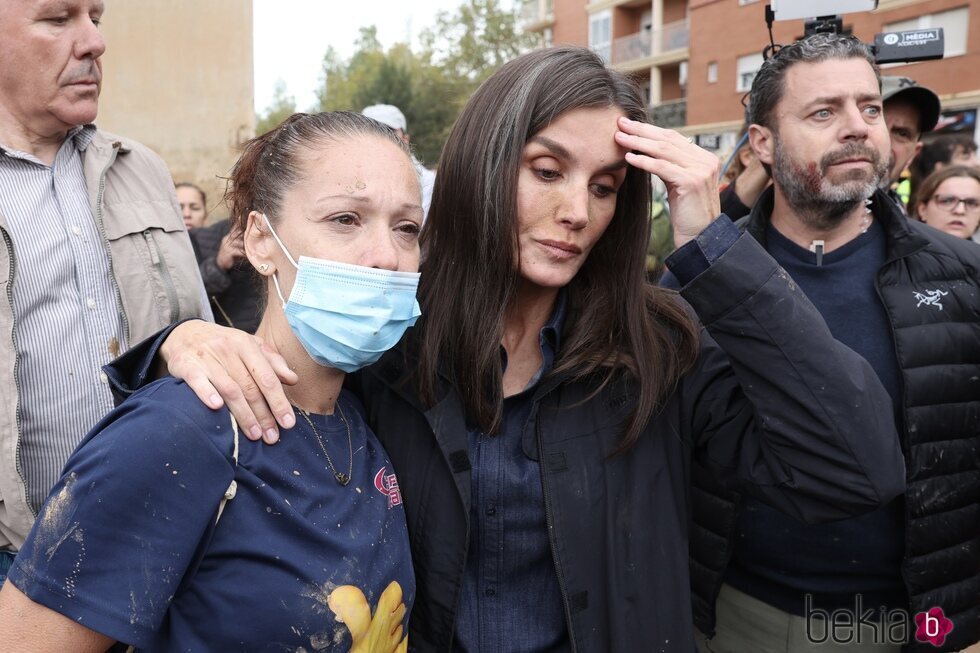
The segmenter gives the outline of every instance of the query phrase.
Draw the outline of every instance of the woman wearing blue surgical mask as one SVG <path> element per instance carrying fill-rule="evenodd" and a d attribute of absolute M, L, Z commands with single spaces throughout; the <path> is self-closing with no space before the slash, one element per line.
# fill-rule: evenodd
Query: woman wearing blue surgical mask
<path fill-rule="evenodd" d="M 228 409 L 208 410 L 185 384 L 169 376 L 138 391 L 99 424 L 70 458 L 0 592 L 0 650 L 103 651 L 115 641 L 147 650 L 243 650 L 275 644 L 275 650 L 404 651 L 415 585 L 398 479 L 384 450 L 366 424 L 360 402 L 342 387 L 345 374 L 377 360 L 420 316 L 416 295 L 421 214 L 419 185 L 408 150 L 391 130 L 356 113 L 296 114 L 274 130 L 248 144 L 232 175 L 229 198 L 246 255 L 263 280 L 269 297 L 257 334 L 280 352 L 296 377 L 286 391 L 299 419 L 280 444 L 271 448 L 240 438 Z"/>

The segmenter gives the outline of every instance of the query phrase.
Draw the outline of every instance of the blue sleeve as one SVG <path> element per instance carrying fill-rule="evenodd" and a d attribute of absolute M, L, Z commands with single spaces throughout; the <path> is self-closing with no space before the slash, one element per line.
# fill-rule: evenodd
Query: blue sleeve
<path fill-rule="evenodd" d="M 740 235 L 739 231 L 727 216 L 723 214 L 716 219 L 696 237 L 677 250 L 666 259 L 665 264 L 682 287 L 686 285 L 706 270 L 726 252 L 730 249 Z M 665 285 L 672 286 L 669 281 Z"/>
<path fill-rule="evenodd" d="M 214 523 L 218 505 L 234 474 L 230 420 L 226 411 L 216 411 L 208 418 L 183 409 L 179 402 L 155 400 L 152 387 L 126 403 L 101 422 L 69 459 L 61 479 L 51 492 L 8 576 L 12 583 L 34 601 L 117 641 L 143 648 L 149 645 L 191 564 L 199 557 L 199 549 Z M 160 382 L 178 386 L 173 379 Z"/>
<path fill-rule="evenodd" d="M 193 318 L 189 318 L 174 323 L 132 347 L 125 353 L 117 358 L 108 365 L 104 366 L 103 370 L 107 375 L 109 387 L 117 406 L 123 401 L 142 387 L 154 381 L 152 374 L 153 366 L 162 344 L 176 327 Z"/>

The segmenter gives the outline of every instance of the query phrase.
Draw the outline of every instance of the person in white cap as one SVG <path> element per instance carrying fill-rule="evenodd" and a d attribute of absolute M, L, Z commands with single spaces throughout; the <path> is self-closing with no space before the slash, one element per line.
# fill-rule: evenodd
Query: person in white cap
<path fill-rule="evenodd" d="M 410 136 L 407 132 L 407 124 L 405 116 L 398 107 L 388 104 L 376 104 L 364 108 L 361 114 L 391 127 L 405 143 L 410 143 Z M 423 217 L 427 216 L 431 200 L 436 174 L 424 166 L 418 159 L 412 156 L 420 178 L 422 194 Z"/>

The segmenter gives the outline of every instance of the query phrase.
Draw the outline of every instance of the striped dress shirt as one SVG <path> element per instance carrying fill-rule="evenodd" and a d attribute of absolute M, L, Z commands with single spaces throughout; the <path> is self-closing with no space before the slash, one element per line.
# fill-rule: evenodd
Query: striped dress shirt
<path fill-rule="evenodd" d="M 16 351 L 16 378 L 19 403 L 18 416 L 21 436 L 17 463 L 26 483 L 29 504 L 36 514 L 58 479 L 65 461 L 86 433 L 112 408 L 112 398 L 100 368 L 127 348 L 118 291 L 112 276 L 103 232 L 92 214 L 80 156 L 95 136 L 96 128 L 89 124 L 70 131 L 51 166 L 31 155 L 0 146 L 0 214 L 5 218 L 13 246 L 14 265 L 13 304 Z"/>

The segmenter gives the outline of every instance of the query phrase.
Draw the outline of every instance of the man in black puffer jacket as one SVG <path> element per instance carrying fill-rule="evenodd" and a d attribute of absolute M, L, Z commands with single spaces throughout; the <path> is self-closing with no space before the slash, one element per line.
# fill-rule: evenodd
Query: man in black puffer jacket
<path fill-rule="evenodd" d="M 707 472 L 694 469 L 691 569 L 695 623 L 704 636 L 702 650 L 715 652 L 808 651 L 820 643 L 820 651 L 958 651 L 980 640 L 980 247 L 908 220 L 876 185 L 888 167 L 888 134 L 881 112 L 880 79 L 867 48 L 851 37 L 817 35 L 785 48 L 765 64 L 754 81 L 749 109 L 750 141 L 759 158 L 772 170 L 774 182 L 739 226 L 756 238 L 789 273 L 823 314 L 834 336 L 868 359 L 893 399 L 908 481 L 906 496 L 870 514 L 829 524 L 805 525 L 719 486 Z"/>

